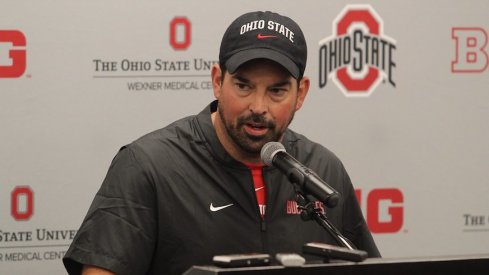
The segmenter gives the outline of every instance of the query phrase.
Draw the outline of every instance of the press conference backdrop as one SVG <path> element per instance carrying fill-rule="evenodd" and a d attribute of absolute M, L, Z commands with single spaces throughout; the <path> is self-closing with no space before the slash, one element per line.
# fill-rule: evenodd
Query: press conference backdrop
<path fill-rule="evenodd" d="M 489 138 L 489 59 L 488 55 L 489 1 L 357 1 L 159 1 L 2 1 L 0 17 L 0 274 L 65 274 L 61 261 L 107 171 L 109 164 L 119 148 L 146 133 L 160 128 L 181 117 L 197 113 L 213 99 L 209 74 L 211 65 L 217 61 L 221 36 L 230 22 L 242 13 L 255 10 L 272 10 L 292 17 L 301 25 L 308 41 L 309 58 L 306 73 L 313 81 L 305 104 L 290 127 L 327 147 L 342 159 L 352 179 L 369 226 L 384 257 L 463 255 L 489 252 L 489 184 L 488 180 Z M 249 28 L 261 28 L 259 23 Z"/>

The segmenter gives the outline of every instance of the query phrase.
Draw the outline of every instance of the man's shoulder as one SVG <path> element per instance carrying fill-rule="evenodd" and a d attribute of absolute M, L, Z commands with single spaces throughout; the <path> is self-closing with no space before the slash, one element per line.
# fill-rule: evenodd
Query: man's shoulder
<path fill-rule="evenodd" d="M 138 138 L 132 142 L 122 147 L 121 150 L 129 149 L 136 157 L 144 155 L 151 158 L 158 156 L 160 157 L 165 156 L 172 158 L 175 153 L 186 149 L 189 145 L 197 140 L 200 140 L 200 134 L 198 133 L 197 124 L 195 121 L 196 116 L 192 115 L 178 120 L 164 127 L 148 133 Z"/>
<path fill-rule="evenodd" d="M 164 127 L 153 131 L 148 133 L 133 141 L 133 143 L 143 147 L 150 146 L 157 144 L 161 145 L 169 142 L 170 141 L 192 139 L 196 136 L 195 127 L 195 121 L 196 116 L 192 115 L 179 119 Z"/>
<path fill-rule="evenodd" d="M 170 142 L 174 145 L 174 142 L 199 141 L 203 141 L 205 132 L 209 130 L 208 124 L 211 124 L 210 119 L 210 107 L 206 106 L 200 113 L 181 118 L 171 123 L 164 127 L 144 135 L 137 139 L 133 143 L 143 147 L 147 146 L 151 146 L 155 144 L 160 145 Z"/>
<path fill-rule="evenodd" d="M 310 139 L 304 135 L 299 133 L 292 130 L 287 130 L 285 142 L 287 143 L 286 146 L 287 151 L 296 157 L 299 161 L 316 161 L 334 163 L 341 164 L 341 161 L 337 155 L 332 151 L 323 145 L 317 142 Z"/>
<path fill-rule="evenodd" d="M 317 142 L 310 139 L 304 135 L 289 129 L 286 132 L 285 141 L 291 150 L 304 152 L 308 154 L 317 153 L 325 154 L 330 155 L 334 155 L 334 153 L 323 145 Z"/>

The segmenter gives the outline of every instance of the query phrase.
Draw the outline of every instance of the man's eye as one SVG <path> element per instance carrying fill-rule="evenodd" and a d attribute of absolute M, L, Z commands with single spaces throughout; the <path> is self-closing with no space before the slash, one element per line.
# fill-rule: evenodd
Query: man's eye
<path fill-rule="evenodd" d="M 242 83 L 236 83 L 236 87 L 237 85 L 238 89 L 243 90 L 249 90 L 249 85 Z"/>
<path fill-rule="evenodd" d="M 280 88 L 272 88 L 274 89 L 270 89 L 271 94 L 274 96 L 283 96 L 287 91 L 286 89 Z"/>

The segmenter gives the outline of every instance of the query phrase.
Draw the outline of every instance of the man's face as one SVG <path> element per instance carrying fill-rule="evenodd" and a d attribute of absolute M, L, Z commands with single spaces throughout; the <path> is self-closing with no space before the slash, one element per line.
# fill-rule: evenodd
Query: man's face
<path fill-rule="evenodd" d="M 264 144 L 271 141 L 279 141 L 293 118 L 296 110 L 300 108 L 308 90 L 298 86 L 297 80 L 292 77 L 283 67 L 271 61 L 263 60 L 256 60 L 244 64 L 233 74 L 226 73 L 217 89 L 215 84 L 214 94 L 219 101 L 216 123 L 220 124 L 222 131 L 217 131 L 219 137 L 225 148 L 231 146 L 241 154 L 252 156 L 259 155 L 261 149 Z"/>

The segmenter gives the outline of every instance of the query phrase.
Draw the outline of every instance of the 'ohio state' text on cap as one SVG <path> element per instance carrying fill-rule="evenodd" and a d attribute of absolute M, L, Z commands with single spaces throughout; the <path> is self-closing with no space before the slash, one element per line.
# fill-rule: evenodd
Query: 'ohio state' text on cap
<path fill-rule="evenodd" d="M 233 21 L 224 34 L 221 44 L 219 58 L 220 65 L 225 67 L 229 73 L 233 73 L 243 64 L 251 60 L 261 58 L 268 59 L 277 62 L 289 71 L 294 78 L 301 78 L 305 70 L 307 58 L 307 48 L 305 39 L 301 29 L 293 20 L 288 17 L 268 11 L 264 12 L 259 11 L 244 14 Z"/>

